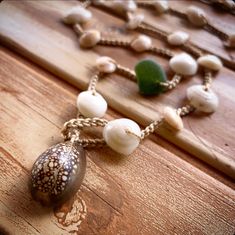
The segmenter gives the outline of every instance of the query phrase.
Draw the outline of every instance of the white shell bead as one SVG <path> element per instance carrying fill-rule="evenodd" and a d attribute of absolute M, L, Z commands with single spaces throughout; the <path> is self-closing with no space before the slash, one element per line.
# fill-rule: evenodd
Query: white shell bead
<path fill-rule="evenodd" d="M 82 7 L 78 6 L 69 10 L 68 12 L 63 19 L 64 23 L 69 24 L 73 24 L 80 23 L 82 24 L 88 22 L 92 17 L 92 13 L 88 10 Z"/>
<path fill-rule="evenodd" d="M 189 38 L 189 35 L 185 32 L 181 31 L 178 31 L 174 32 L 172 34 L 168 35 L 167 39 L 169 44 L 177 46 L 183 45 Z"/>
<path fill-rule="evenodd" d="M 153 2 L 153 4 L 158 14 L 161 14 L 165 12 L 169 9 L 168 2 L 167 0 L 155 0 L 157 1 Z"/>
<path fill-rule="evenodd" d="M 169 64 L 170 62 L 170 68 L 176 73 L 182 75 L 190 76 L 195 74 L 197 71 L 198 66 L 197 63 L 189 54 L 185 53 L 181 53 L 177 55 L 175 55 L 172 59 L 171 57 Z"/>
<path fill-rule="evenodd" d="M 136 10 L 137 8 L 137 7 L 136 3 L 132 0 L 115 0 L 110 3 L 110 6 L 116 10 L 121 11 L 128 12 L 132 12 Z"/>
<path fill-rule="evenodd" d="M 101 37 L 101 35 L 99 31 L 95 30 L 87 30 L 89 31 L 85 31 L 81 36 L 79 40 L 80 46 L 84 48 L 89 48 L 93 47 L 100 41 Z"/>
<path fill-rule="evenodd" d="M 208 113 L 212 113 L 212 112 L 216 111 L 219 102 L 218 99 L 217 95 L 210 89 L 206 90 L 204 88 L 202 85 L 196 85 L 189 87 L 187 90 L 187 97 L 190 102 L 191 105 L 194 106 L 197 110 Z"/>
<path fill-rule="evenodd" d="M 97 92 L 96 91 L 94 95 L 92 91 L 84 91 L 79 94 L 77 98 L 77 106 L 80 113 L 86 117 L 92 118 L 97 117 L 102 117 L 105 115 L 107 108 L 107 103 L 103 97 Z"/>
<path fill-rule="evenodd" d="M 223 66 L 221 61 L 217 56 L 211 55 L 204 55 L 206 56 L 202 56 L 197 60 L 198 64 L 206 68 L 216 71 L 220 70 Z"/>
<path fill-rule="evenodd" d="M 131 154 L 138 146 L 140 141 L 141 133 L 140 127 L 139 127 L 137 123 L 129 119 L 121 118 L 123 119 L 118 119 L 108 122 L 108 124 L 104 127 L 103 132 L 103 136 L 108 146 L 117 152 L 122 154 L 127 155 Z"/>
<path fill-rule="evenodd" d="M 132 49 L 133 49 L 138 52 L 142 52 L 147 50 L 151 48 L 152 44 L 152 42 L 150 38 L 144 35 L 141 35 L 139 36 L 132 41 L 131 44 Z"/>
<path fill-rule="evenodd" d="M 96 66 L 99 71 L 99 72 L 108 73 L 113 73 L 116 69 L 116 63 L 113 59 L 109 57 L 103 56 L 104 57 L 99 57 L 96 61 Z"/>
<path fill-rule="evenodd" d="M 127 28 L 130 29 L 135 29 L 142 23 L 144 19 L 144 15 L 142 14 L 138 14 L 136 15 L 131 15 L 127 24 L 126 25 Z"/>
<path fill-rule="evenodd" d="M 202 9 L 195 6 L 190 6 L 186 11 L 186 12 L 188 19 L 193 25 L 201 27 L 205 25 L 206 25 L 207 21 L 206 20 L 206 15 L 204 11 Z"/>
<path fill-rule="evenodd" d="M 179 130 L 183 129 L 183 122 L 181 117 L 177 114 L 176 110 L 170 107 L 165 107 L 163 111 L 163 116 L 165 121 L 171 126 L 177 130 Z"/>

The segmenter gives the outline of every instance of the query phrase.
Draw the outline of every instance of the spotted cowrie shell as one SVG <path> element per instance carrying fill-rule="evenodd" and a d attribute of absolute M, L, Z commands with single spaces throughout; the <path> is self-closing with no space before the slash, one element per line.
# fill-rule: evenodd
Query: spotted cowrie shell
<path fill-rule="evenodd" d="M 40 155 L 34 164 L 31 173 L 30 187 L 31 193 L 34 199 L 39 202 L 43 205 L 47 206 L 56 205 L 61 203 L 65 201 L 75 194 L 81 185 L 85 174 L 86 166 L 86 160 L 85 153 L 83 147 L 77 144 L 68 141 L 66 142 L 57 144 L 53 146 Z"/>

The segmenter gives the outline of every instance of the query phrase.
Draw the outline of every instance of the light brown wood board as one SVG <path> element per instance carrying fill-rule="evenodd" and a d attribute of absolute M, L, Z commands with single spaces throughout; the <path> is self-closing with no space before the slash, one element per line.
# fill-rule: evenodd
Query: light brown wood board
<path fill-rule="evenodd" d="M 77 111 L 75 102 L 78 90 L 72 86 L 44 71 L 4 49 L 0 47 L 0 125 L 1 129 L 0 140 L 0 233 L 13 235 L 56 234 L 75 234 L 88 235 L 97 234 L 108 235 L 112 234 L 133 235 L 172 234 L 232 234 L 234 230 L 235 198 L 234 183 L 207 166 L 159 137 L 153 136 L 142 143 L 135 153 L 128 157 L 122 157 L 108 148 L 87 150 L 88 164 L 85 179 L 80 190 L 72 200 L 56 210 L 43 208 L 31 198 L 27 183 L 32 165 L 38 155 L 50 146 L 62 140 L 59 133 L 64 121 L 74 117 Z M 106 119 L 120 118 L 121 115 L 109 109 Z"/>
<path fill-rule="evenodd" d="M 141 58 L 147 57 L 156 58 L 166 68 L 168 68 L 167 62 L 161 58 L 150 55 L 141 55 L 132 53 L 122 49 L 116 49 L 97 47 L 93 50 L 81 50 L 78 45 L 76 36 L 71 29 L 62 24 L 61 19 L 65 11 L 78 3 L 74 1 L 26 1 L 22 2 L 12 1 L 4 1 L 0 7 L 0 38 L 3 43 L 62 78 L 67 80 L 81 89 L 86 89 L 88 83 L 93 70 L 95 60 L 99 55 L 108 55 L 113 57 L 120 63 L 133 68 L 135 63 Z M 234 143 L 233 139 L 234 131 L 233 113 L 234 101 L 233 102 L 234 73 L 225 68 L 220 73 L 215 76 L 215 80 L 213 84 L 213 88 L 218 94 L 222 103 L 215 114 L 208 116 L 194 115 L 185 118 L 185 129 L 177 134 L 167 128 L 159 129 L 158 133 L 171 142 L 206 162 L 210 163 L 223 172 L 234 178 Z M 117 76 L 113 76 L 103 80 L 98 84 L 98 89 L 105 97 L 108 101 L 110 106 L 124 115 L 133 119 L 143 125 L 145 125 L 158 118 L 163 106 L 168 105 L 175 107 L 181 106 L 185 101 L 185 95 L 187 87 L 192 84 L 201 83 L 201 77 L 197 76 L 182 83 L 176 90 L 158 97 L 146 98 L 139 96 L 136 84 L 124 78 Z M 114 36 L 121 34 L 126 37 L 123 28 L 123 22 L 112 16 L 96 9 L 92 9 L 95 19 L 90 23 L 90 27 L 96 26 L 97 28 L 104 29 L 107 35 L 111 36 L 111 32 L 115 31 Z M 220 164 L 218 158 L 225 157 L 226 164 Z M 105 25 L 102 23 L 104 18 L 110 19 Z M 155 40 L 156 43 L 161 44 L 162 42 Z M 212 164 L 210 159 L 214 159 Z"/>

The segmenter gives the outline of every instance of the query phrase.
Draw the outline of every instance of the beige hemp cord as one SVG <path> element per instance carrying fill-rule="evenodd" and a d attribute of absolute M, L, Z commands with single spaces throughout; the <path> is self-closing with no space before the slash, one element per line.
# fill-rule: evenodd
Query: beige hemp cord
<path fill-rule="evenodd" d="M 107 120 L 99 118 L 84 118 L 86 119 L 80 118 L 76 118 L 78 119 L 72 119 L 65 123 L 61 132 L 63 137 L 65 141 L 70 140 L 75 141 L 84 147 L 100 147 L 106 144 L 103 138 L 101 139 L 97 138 L 93 139 L 80 139 L 80 133 L 83 128 L 88 127 L 104 127 L 108 122 Z"/>
<path fill-rule="evenodd" d="M 137 26 L 137 30 L 146 34 L 152 34 L 157 36 L 165 41 L 167 41 L 168 34 L 165 32 L 150 25 L 144 22 L 142 24 L 141 22 L 139 26 Z M 196 57 L 199 57 L 203 55 L 202 51 L 198 48 L 191 44 L 193 43 L 189 42 L 186 42 L 185 44 L 181 46 L 183 50 L 184 50 L 188 52 Z"/>

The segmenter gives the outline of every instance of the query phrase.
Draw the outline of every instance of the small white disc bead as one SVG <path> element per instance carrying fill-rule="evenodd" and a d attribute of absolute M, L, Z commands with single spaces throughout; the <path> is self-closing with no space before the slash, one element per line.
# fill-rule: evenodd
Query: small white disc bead
<path fill-rule="evenodd" d="M 116 0 L 114 1 L 113 1 L 109 3 L 112 8 L 120 12 L 133 12 L 137 9 L 137 5 L 136 5 L 135 1 L 131 0 Z"/>
<path fill-rule="evenodd" d="M 121 154 L 128 155 L 132 153 L 138 146 L 140 142 L 141 132 L 140 128 L 137 123 L 129 119 L 123 118 L 122 119 L 118 119 L 108 122 L 108 124 L 104 127 L 103 132 L 103 136 L 108 146 L 117 152 Z"/>
<path fill-rule="evenodd" d="M 150 49 L 152 45 L 152 40 L 148 37 L 144 35 L 140 35 L 131 42 L 131 48 L 137 52 L 142 52 L 146 51 Z"/>
<path fill-rule="evenodd" d="M 69 10 L 66 15 L 65 15 L 63 19 L 64 23 L 69 24 L 77 24 L 75 23 L 82 24 L 88 22 L 92 17 L 92 13 L 88 10 L 80 6 L 78 6 Z"/>
<path fill-rule="evenodd" d="M 132 29 L 132 30 L 137 28 L 143 21 L 144 19 L 144 15 L 142 14 L 137 14 L 135 15 L 130 15 L 129 21 L 128 21 L 126 25 L 127 29 Z"/>
<path fill-rule="evenodd" d="M 217 95 L 209 88 L 208 90 L 205 90 L 204 86 L 200 85 L 193 85 L 187 89 L 187 97 L 191 105 L 195 107 L 198 110 L 206 113 L 210 113 L 215 112 L 217 108 L 219 103 Z"/>
<path fill-rule="evenodd" d="M 96 61 L 96 66 L 99 72 L 108 73 L 113 73 L 116 69 L 116 63 L 113 59 L 109 57 L 103 56 L 104 57 L 99 57 Z"/>
<path fill-rule="evenodd" d="M 81 36 L 79 40 L 80 46 L 84 48 L 89 48 L 93 47 L 100 41 L 101 37 L 101 33 L 97 30 L 87 30 L 89 31 L 85 31 Z"/>
<path fill-rule="evenodd" d="M 223 65 L 221 61 L 217 56 L 213 55 L 204 55 L 206 56 L 202 56 L 197 60 L 198 64 L 202 66 L 203 67 L 216 71 L 220 70 L 223 66 Z"/>
<path fill-rule="evenodd" d="M 161 14 L 165 12 L 169 9 L 168 0 L 155 0 L 153 3 L 154 6 L 158 14 Z"/>
<path fill-rule="evenodd" d="M 190 76 L 196 74 L 198 67 L 197 63 L 194 59 L 193 57 L 186 53 L 181 53 L 177 55 L 176 55 L 170 59 L 169 64 L 170 64 L 170 68 L 176 73 L 181 75 Z"/>
<path fill-rule="evenodd" d="M 168 35 L 167 39 L 168 43 L 175 46 L 179 46 L 182 45 L 188 41 L 189 37 L 188 33 L 181 31 L 178 31 L 174 32 Z"/>
<path fill-rule="evenodd" d="M 186 13 L 187 16 L 189 21 L 194 25 L 200 27 L 202 27 L 207 24 L 206 18 L 206 14 L 205 13 L 202 9 L 195 6 L 191 6 L 187 8 Z"/>
<path fill-rule="evenodd" d="M 172 127 L 177 130 L 179 130 L 183 129 L 184 125 L 183 124 L 182 118 L 177 114 L 176 110 L 170 107 L 165 107 L 163 111 L 163 116 L 165 121 Z"/>
<path fill-rule="evenodd" d="M 77 103 L 78 111 L 83 115 L 86 117 L 92 118 L 97 117 L 102 117 L 105 115 L 107 108 L 107 103 L 103 97 L 102 95 L 101 95 L 97 92 L 96 91 L 94 95 L 92 91 L 84 91 L 79 94 L 77 98 Z"/>

